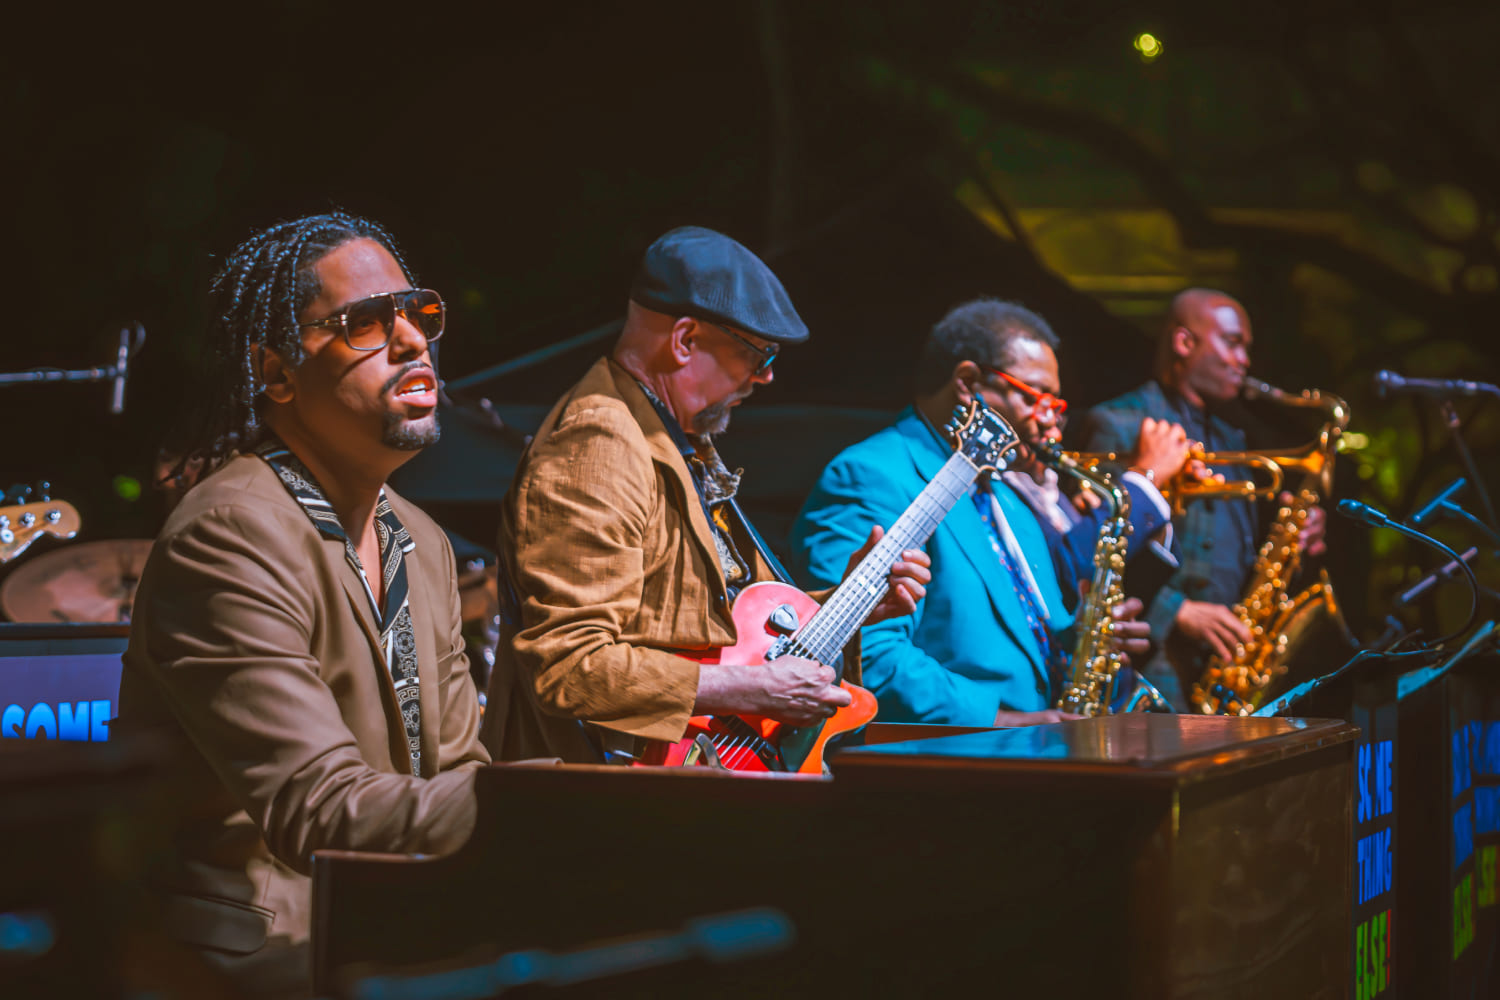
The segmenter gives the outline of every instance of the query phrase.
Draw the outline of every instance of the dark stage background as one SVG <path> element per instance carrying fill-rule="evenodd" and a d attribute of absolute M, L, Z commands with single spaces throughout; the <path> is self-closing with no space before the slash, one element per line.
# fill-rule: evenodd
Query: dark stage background
<path fill-rule="evenodd" d="M 140 320 L 149 338 L 131 373 L 124 415 L 107 414 L 108 386 L 7 387 L 0 397 L 9 431 L 1 482 L 47 480 L 84 515 L 83 538 L 150 537 L 162 514 L 149 482 L 154 454 L 181 434 L 205 327 L 204 296 L 217 256 L 269 221 L 338 206 L 387 224 L 424 282 L 444 292 L 452 312 L 440 364 L 450 381 L 575 335 L 618 317 L 639 252 L 666 228 L 692 222 L 732 233 L 771 260 L 815 334 L 809 347 L 788 353 L 755 407 L 820 406 L 893 411 L 904 402 L 919 340 L 945 309 L 979 293 L 1017 298 L 1046 315 L 1063 336 L 1064 387 L 1079 409 L 1144 379 L 1150 334 L 1172 292 L 1195 282 L 1225 287 L 1244 298 L 1256 327 L 1256 373 L 1280 386 L 1334 390 L 1353 403 L 1358 446 L 1340 464 L 1338 492 L 1408 512 L 1456 473 L 1433 410 L 1409 402 L 1377 403 L 1367 387 L 1374 369 L 1496 380 L 1491 332 L 1500 296 L 1500 136 L 1493 5 L 1316 3 L 1275 11 L 1172 2 L 1118 7 L 1074 2 L 569 5 L 341 5 L 314 0 L 217 7 L 203 4 L 11 11 L 2 66 L 12 339 L 5 370 L 109 364 L 121 324 Z M 1346 603 L 1377 606 L 1426 562 L 1425 555 L 1340 522 L 1332 528 Z M 585 368 L 603 342 L 469 389 L 504 406 L 545 406 Z M 745 419 L 723 450 L 777 483 L 766 509 L 779 516 L 819 470 L 762 472 L 788 421 Z M 456 492 L 434 506 L 469 535 L 485 535 L 495 500 Z M 1249 415 L 1267 443 L 1300 444 L 1312 435 L 1307 419 L 1259 410 Z M 1463 407 L 1482 465 L 1492 465 L 1500 436 L 1493 408 Z M 830 418 L 812 453 L 835 447 L 860 421 Z M 504 440 L 478 446 L 469 464 L 503 461 Z"/>

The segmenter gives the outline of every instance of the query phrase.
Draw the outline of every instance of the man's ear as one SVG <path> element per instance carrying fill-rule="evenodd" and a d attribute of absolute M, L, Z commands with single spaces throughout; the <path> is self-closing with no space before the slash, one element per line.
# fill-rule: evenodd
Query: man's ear
<path fill-rule="evenodd" d="M 983 373 L 976 363 L 966 360 L 958 363 L 952 373 L 952 384 L 960 404 L 966 406 L 972 401 L 983 378 Z"/>
<path fill-rule="evenodd" d="M 263 345 L 256 344 L 251 349 L 257 380 L 265 397 L 274 403 L 286 403 L 291 401 L 295 394 L 295 386 L 291 377 L 292 369 L 276 351 L 267 348 Z"/>
<path fill-rule="evenodd" d="M 673 323 L 668 344 L 669 356 L 676 367 L 684 367 L 689 364 L 697 347 L 697 341 L 701 328 L 697 320 L 691 317 L 680 317 Z"/>
<path fill-rule="evenodd" d="M 1185 358 L 1189 356 L 1196 344 L 1196 335 L 1190 330 L 1184 326 L 1179 325 L 1173 329 L 1171 336 L 1171 349 L 1174 356 L 1181 358 Z"/>

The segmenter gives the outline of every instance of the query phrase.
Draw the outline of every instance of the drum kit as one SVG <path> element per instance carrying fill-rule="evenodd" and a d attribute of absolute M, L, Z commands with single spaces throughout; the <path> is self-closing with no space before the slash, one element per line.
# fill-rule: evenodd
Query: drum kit
<path fill-rule="evenodd" d="M 17 487 L 0 494 L 0 613 L 13 623 L 121 623 L 130 621 L 136 590 L 153 543 L 151 539 L 112 539 L 75 543 L 32 554 L 22 564 L 6 567 L 44 535 L 63 542 L 76 536 L 82 523 L 71 503 L 50 498 L 47 483 Z M 459 574 L 461 609 L 477 673 L 491 663 L 499 604 L 492 556 L 466 559 Z M 112 383 L 109 412 L 122 413 L 130 363 L 145 341 L 145 331 L 139 323 L 121 329 L 114 363 L 80 370 L 41 368 L 0 374 L 0 386 L 43 383 Z M 201 466 L 164 457 L 153 480 L 170 508 L 195 481 Z"/>
<path fill-rule="evenodd" d="M 8 621 L 20 623 L 120 623 L 130 621 L 135 593 L 154 541 L 132 538 L 73 543 L 34 555 L 9 570 L 0 583 L 0 611 Z M 72 504 L 47 497 L 44 483 L 38 489 L 20 487 L 0 498 L 0 565 L 19 558 L 35 540 L 47 535 L 64 541 L 75 537 L 82 523 Z M 483 632 L 491 630 L 499 609 L 494 565 L 483 559 L 467 560 L 458 577 L 462 619 L 467 627 L 473 625 Z"/>

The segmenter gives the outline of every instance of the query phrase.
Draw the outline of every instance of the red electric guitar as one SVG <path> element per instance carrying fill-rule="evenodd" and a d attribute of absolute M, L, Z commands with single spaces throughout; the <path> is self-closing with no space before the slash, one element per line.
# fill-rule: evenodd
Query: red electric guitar
<path fill-rule="evenodd" d="M 835 666 L 841 686 L 853 696 L 853 702 L 819 725 L 796 727 L 763 717 L 727 715 L 693 717 L 682 741 L 653 743 L 641 762 L 673 766 L 716 765 L 735 771 L 776 771 L 822 774 L 826 745 L 836 736 L 857 730 L 876 716 L 876 699 L 869 691 L 843 681 L 842 650 L 888 590 L 888 571 L 900 552 L 923 546 L 949 511 L 982 472 L 1006 469 L 1008 454 L 1020 441 L 1008 423 L 976 397 L 969 407 L 955 409 L 953 421 L 943 429 L 957 449 L 931 481 L 822 606 L 793 586 L 777 582 L 754 583 L 739 594 L 732 611 L 738 642 L 693 659 L 751 669 L 780 656 L 793 655 Z"/>

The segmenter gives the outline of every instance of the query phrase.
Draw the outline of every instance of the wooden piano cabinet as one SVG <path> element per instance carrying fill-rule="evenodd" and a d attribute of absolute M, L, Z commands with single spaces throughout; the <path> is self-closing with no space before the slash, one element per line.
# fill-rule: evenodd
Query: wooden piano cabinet
<path fill-rule="evenodd" d="M 834 759 L 832 780 L 726 775 L 702 769 L 494 767 L 480 772 L 480 823 L 468 846 L 450 857 L 409 862 L 366 862 L 356 857 L 320 854 L 315 861 L 315 970 L 321 991 L 338 994 L 359 976 L 435 963 L 474 963 L 525 948 L 564 951 L 635 934 L 675 930 L 692 918 L 757 906 L 777 907 L 797 928 L 792 949 L 722 967 L 698 960 L 574 988 L 576 995 L 636 996 L 947 995 L 978 990 L 1012 996 L 1345 997 L 1348 989 L 1353 727 L 1338 722 L 1126 716 L 1023 729 L 991 730 L 854 748 Z"/>

